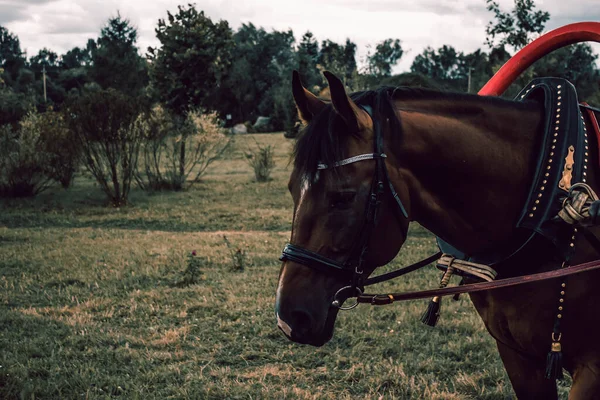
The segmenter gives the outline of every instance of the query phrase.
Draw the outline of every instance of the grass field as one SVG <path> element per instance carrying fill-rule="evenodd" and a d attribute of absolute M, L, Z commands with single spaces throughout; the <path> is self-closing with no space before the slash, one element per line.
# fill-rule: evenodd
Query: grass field
<path fill-rule="evenodd" d="M 233 151 L 213 166 L 203 181 L 188 192 L 149 194 L 133 189 L 130 206 L 119 209 L 107 207 L 100 191 L 91 180 L 81 176 L 70 190 L 53 189 L 32 200 L 11 201 L 0 204 L 0 399 L 101 399 L 105 398 L 156 399 L 508 399 L 514 395 L 491 338 L 465 295 L 458 301 L 445 300 L 437 328 L 428 328 L 418 320 L 428 301 L 417 301 L 376 308 L 365 306 L 339 315 L 334 339 L 321 349 L 293 344 L 277 331 L 274 313 L 274 298 L 279 268 L 278 256 L 290 233 L 292 202 L 286 188 L 289 171 L 288 161 L 292 143 L 280 134 L 252 135 L 259 143 L 275 145 L 277 166 L 271 182 L 256 183 L 242 153 L 255 143 L 250 137 L 238 137 Z M 390 267 L 411 263 L 435 251 L 434 240 L 424 229 L 414 226 L 400 256 Z M 434 287 L 439 275 L 433 268 L 381 286 L 381 290 Z M 196 284 L 183 283 L 189 253 L 196 249 L 203 278 Z M 242 272 L 231 271 L 232 258 L 222 236 L 245 252 L 246 269 Z M 563 398 L 568 388 L 560 387 Z"/>

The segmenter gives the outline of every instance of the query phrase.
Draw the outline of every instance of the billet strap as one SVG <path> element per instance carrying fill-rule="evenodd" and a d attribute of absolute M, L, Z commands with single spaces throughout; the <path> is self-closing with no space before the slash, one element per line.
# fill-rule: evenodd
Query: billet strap
<path fill-rule="evenodd" d="M 365 160 L 375 159 L 388 157 L 384 153 L 379 154 L 375 153 L 368 153 L 364 154 L 355 156 L 341 160 L 336 162 L 330 166 L 326 164 L 320 163 L 316 166 L 318 170 L 324 170 L 329 168 L 333 168 L 346 165 L 357 162 Z"/>
<path fill-rule="evenodd" d="M 502 279 L 490 282 L 484 282 L 440 289 L 435 289 L 413 292 L 407 292 L 383 294 L 362 294 L 357 297 L 357 303 L 367 303 L 373 305 L 381 305 L 390 304 L 396 301 L 401 301 L 444 296 L 490 290 L 546 280 L 591 271 L 600 268 L 600 260 L 592 261 L 555 270 L 534 274 Z"/>
<path fill-rule="evenodd" d="M 481 279 L 490 282 L 494 280 L 497 275 L 497 272 L 489 266 L 459 259 L 449 254 L 443 254 L 439 261 L 437 263 L 438 267 L 447 268 L 452 267 L 457 275 L 464 275 L 461 272 Z"/>

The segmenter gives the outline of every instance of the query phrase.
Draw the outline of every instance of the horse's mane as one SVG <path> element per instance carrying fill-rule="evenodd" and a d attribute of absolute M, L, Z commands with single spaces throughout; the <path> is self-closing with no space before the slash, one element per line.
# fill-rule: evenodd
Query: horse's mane
<path fill-rule="evenodd" d="M 324 107 L 300 133 L 294 149 L 294 167 L 301 177 L 307 178 L 308 183 L 314 182 L 317 172 L 317 164 L 322 163 L 330 165 L 349 156 L 346 153 L 348 139 L 353 133 L 348 132 L 343 120 L 337 114 L 329 103 Z M 375 90 L 362 91 L 351 94 L 350 98 L 359 106 L 370 106 L 373 112 L 373 117 L 381 121 L 389 121 L 387 128 L 390 133 L 391 145 L 394 149 L 402 137 L 402 126 L 393 101 L 398 99 L 413 100 L 444 100 L 458 104 L 472 104 L 476 101 L 478 105 L 513 106 L 531 107 L 531 104 L 520 103 L 495 97 L 481 96 L 463 93 L 443 92 L 423 88 L 401 87 L 382 87 Z"/>

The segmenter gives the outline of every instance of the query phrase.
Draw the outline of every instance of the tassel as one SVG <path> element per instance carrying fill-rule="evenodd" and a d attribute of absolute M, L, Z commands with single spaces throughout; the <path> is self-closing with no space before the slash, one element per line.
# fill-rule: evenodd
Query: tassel
<path fill-rule="evenodd" d="M 440 315 L 440 306 L 441 298 L 437 296 L 430 301 L 426 312 L 422 315 L 421 320 L 426 325 L 434 327 L 437 323 L 438 319 Z"/>
<path fill-rule="evenodd" d="M 546 379 L 557 380 L 555 379 L 561 380 L 563 379 L 562 358 L 561 346 L 560 342 L 552 342 L 552 347 L 550 352 L 548 353 L 547 358 L 545 376 Z"/>

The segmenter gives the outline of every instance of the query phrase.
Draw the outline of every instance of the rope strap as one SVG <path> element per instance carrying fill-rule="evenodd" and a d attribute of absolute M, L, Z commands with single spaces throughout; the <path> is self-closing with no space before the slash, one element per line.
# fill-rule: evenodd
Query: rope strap
<path fill-rule="evenodd" d="M 599 199 L 597 195 L 589 185 L 582 183 L 577 183 L 570 188 L 569 193 L 563 202 L 563 208 L 559 211 L 558 216 L 567 223 L 571 225 L 584 226 L 592 226 L 600 224 L 600 203 L 596 203 Z"/>
<path fill-rule="evenodd" d="M 488 282 L 493 281 L 497 275 L 497 272 L 489 266 L 485 265 L 458 259 L 451 255 L 447 254 L 443 254 L 439 261 L 437 263 L 438 267 L 447 268 L 448 270 L 453 269 L 456 274 L 463 275 L 465 274 L 474 276 Z M 463 274 L 459 273 L 463 271 Z"/>

